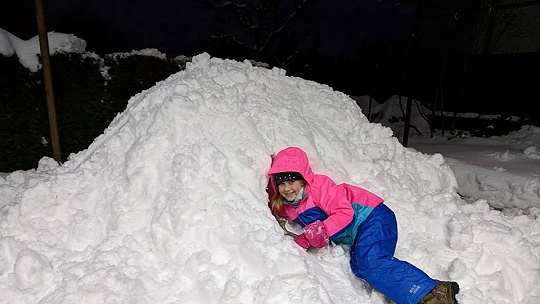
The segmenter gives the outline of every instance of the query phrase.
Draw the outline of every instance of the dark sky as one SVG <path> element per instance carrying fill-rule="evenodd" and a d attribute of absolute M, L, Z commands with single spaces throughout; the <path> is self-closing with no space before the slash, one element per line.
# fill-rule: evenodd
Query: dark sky
<path fill-rule="evenodd" d="M 171 57 L 180 55 L 193 56 L 207 51 L 211 56 L 240 60 L 253 59 L 284 68 L 293 75 L 314 80 L 347 92 L 363 92 L 371 87 L 373 69 L 380 70 L 385 87 L 379 89 L 386 92 L 386 86 L 393 86 L 397 80 L 386 79 L 384 69 L 379 69 L 381 61 L 391 56 L 419 53 L 459 52 L 470 43 L 471 33 L 476 20 L 474 15 L 464 13 L 462 6 L 477 1 L 469 0 L 432 0 L 403 2 L 382 0 L 308 0 L 289 25 L 263 52 L 254 52 L 228 40 L 217 40 L 211 36 L 229 33 L 251 46 L 255 45 L 245 26 L 240 25 L 239 19 L 229 10 L 212 7 L 209 0 L 48 0 L 43 0 L 47 30 L 61 33 L 72 34 L 87 41 L 87 51 L 101 55 L 150 48 L 155 48 Z M 0 12 L 0 27 L 25 41 L 37 35 L 34 0 L 1 0 L 2 4 Z M 282 0 L 274 11 L 280 25 L 290 15 L 301 0 Z M 264 0 L 235 0 L 258 4 Z M 422 2 L 431 4 L 420 7 L 416 4 Z M 272 28 L 269 24 L 266 17 L 265 28 Z M 362 75 L 353 79 L 350 73 Z M 269 33 L 263 31 L 263 38 Z M 459 16 L 454 15 L 460 9 Z M 387 66 L 394 64 L 388 61 Z"/>
<path fill-rule="evenodd" d="M 89 1 L 75 0 L 44 1 L 47 26 L 47 30 L 65 33 L 72 33 L 87 41 L 87 50 L 99 53 L 110 53 L 146 48 L 156 48 L 165 53 L 173 55 L 195 55 L 205 51 L 219 50 L 210 36 L 222 33 L 225 29 L 234 30 L 234 19 L 230 13 L 222 9 L 213 9 L 203 0 L 95 0 Z M 378 45 L 391 49 L 409 50 L 412 42 L 417 6 L 404 2 L 377 0 L 360 1 L 354 0 L 331 1 L 323 0 L 310 0 L 291 24 L 288 39 L 292 39 L 301 51 L 315 53 L 333 60 L 349 60 L 368 46 Z M 26 0 L 1 0 L 3 4 L 0 13 L 0 27 L 25 40 L 37 35 L 37 27 L 35 18 L 34 1 Z M 423 10 L 423 14 L 437 14 L 442 11 L 451 12 L 456 8 L 433 6 Z M 290 7 L 281 7 L 282 14 L 278 13 L 283 19 L 292 11 Z M 454 27 L 463 22 L 454 22 Z M 290 0 L 283 3 L 294 3 Z"/>
<path fill-rule="evenodd" d="M 202 49 L 203 37 L 209 37 L 209 16 L 201 13 L 201 9 L 196 7 L 194 1 L 167 1 L 159 0 L 151 1 L 129 0 L 114 1 L 102 0 L 93 1 L 71 0 L 44 1 L 47 30 L 65 33 L 72 33 L 88 42 L 87 50 L 105 52 L 109 53 L 144 48 L 156 48 L 168 52 L 180 54 L 193 52 L 198 53 Z M 37 35 L 34 1 L 26 0 L 1 0 L 8 4 L 0 13 L 0 27 L 20 38 L 25 40 Z"/>

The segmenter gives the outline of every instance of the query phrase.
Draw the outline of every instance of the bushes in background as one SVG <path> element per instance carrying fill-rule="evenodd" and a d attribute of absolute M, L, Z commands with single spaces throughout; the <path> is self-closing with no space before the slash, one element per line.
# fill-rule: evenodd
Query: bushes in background
<path fill-rule="evenodd" d="M 540 60 L 540 53 L 484 56 L 451 55 L 420 57 L 384 57 L 372 62 L 361 62 L 339 66 L 332 62 L 318 61 L 310 64 L 310 72 L 301 77 L 325 84 L 352 96 L 368 95 L 381 102 L 394 95 L 406 96 L 419 101 L 430 110 L 427 116 L 442 112 L 455 113 L 476 113 L 484 115 L 501 115 L 498 121 L 486 121 L 483 117 L 462 119 L 434 116 L 432 127 L 444 130 L 465 130 L 477 135 L 500 135 L 501 128 L 506 131 L 517 130 L 523 124 L 540 125 L 540 120 L 535 113 L 538 86 L 533 72 Z M 116 115 L 124 110 L 130 98 L 172 74 L 185 68 L 186 58 L 169 59 L 153 56 L 130 54 L 111 54 L 101 58 L 94 54 L 80 54 L 71 53 L 51 55 L 52 75 L 62 157 L 63 162 L 72 154 L 87 148 L 105 129 Z M 0 173 L 35 168 L 42 156 L 52 156 L 46 99 L 42 71 L 31 73 L 19 63 L 17 57 L 0 57 L 0 165 Z M 520 121 L 514 123 L 513 116 L 521 117 Z"/>
<path fill-rule="evenodd" d="M 184 63 L 173 59 L 164 59 L 156 57 L 139 55 L 121 56 L 108 56 L 104 59 L 86 54 L 66 53 L 58 53 L 51 56 L 51 70 L 61 152 L 63 162 L 72 153 L 76 153 L 87 148 L 106 128 L 116 115 L 124 110 L 130 97 L 152 86 L 156 83 L 181 70 Z M 19 62 L 16 56 L 6 57 L 0 55 L 0 139 L 0 172 L 7 172 L 36 168 L 39 160 L 45 156 L 52 157 L 52 153 L 46 96 L 43 80 L 43 71 L 32 73 Z"/>
<path fill-rule="evenodd" d="M 35 167 L 39 159 L 44 155 L 48 155 L 50 148 L 43 144 L 44 139 L 48 137 L 48 128 L 46 104 L 40 104 L 45 98 L 39 75 L 32 73 L 20 64 L 16 56 L 6 57 L 0 56 L 0 70 L 2 71 L 0 80 L 0 172 L 7 172 L 16 169 L 24 169 Z"/>

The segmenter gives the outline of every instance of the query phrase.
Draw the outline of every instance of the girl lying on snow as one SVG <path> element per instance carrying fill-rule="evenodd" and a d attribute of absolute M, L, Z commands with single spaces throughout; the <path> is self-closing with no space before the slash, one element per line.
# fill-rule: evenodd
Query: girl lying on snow
<path fill-rule="evenodd" d="M 382 198 L 362 188 L 344 183 L 337 185 L 327 176 L 313 173 L 305 152 L 299 148 L 289 147 L 279 152 L 275 157 L 268 173 L 270 180 L 269 194 L 271 198 L 269 204 L 275 216 L 288 218 L 303 227 L 303 233 L 295 237 L 294 241 L 305 250 L 311 247 L 324 248 L 331 241 L 337 244 L 346 244 L 350 246 L 350 265 L 354 274 L 367 282 L 391 300 L 398 304 L 407 303 L 451 304 L 457 303 L 455 296 L 460 290 L 456 282 L 439 281 L 431 278 L 421 270 L 409 263 L 394 257 L 398 234 L 396 218 L 393 212 L 383 202 Z"/>

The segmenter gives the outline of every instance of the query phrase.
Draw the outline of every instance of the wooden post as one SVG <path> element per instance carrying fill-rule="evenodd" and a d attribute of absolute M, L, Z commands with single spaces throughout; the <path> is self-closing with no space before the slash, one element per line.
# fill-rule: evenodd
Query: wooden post
<path fill-rule="evenodd" d="M 402 143 L 404 147 L 408 147 L 409 132 L 410 128 L 410 124 L 412 108 L 412 98 L 409 96 L 407 99 L 405 117 L 405 124 L 403 138 L 403 143 Z"/>
<path fill-rule="evenodd" d="M 48 114 L 53 153 L 53 157 L 57 162 L 61 163 L 61 155 L 59 137 L 58 132 L 55 106 L 51 72 L 48 37 L 45 23 L 44 10 L 42 0 L 35 0 L 35 6 L 39 38 L 41 58 L 43 69 L 47 103 L 48 109 Z"/>

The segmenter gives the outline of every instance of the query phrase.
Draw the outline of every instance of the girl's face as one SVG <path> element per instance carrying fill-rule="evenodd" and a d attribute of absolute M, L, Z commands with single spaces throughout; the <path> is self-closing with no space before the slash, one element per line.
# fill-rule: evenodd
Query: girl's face
<path fill-rule="evenodd" d="M 280 184 L 279 184 L 278 188 L 280 195 L 289 201 L 293 201 L 296 197 L 298 193 L 302 188 L 304 185 L 304 181 L 302 180 L 294 180 L 290 181 L 286 181 Z"/>

